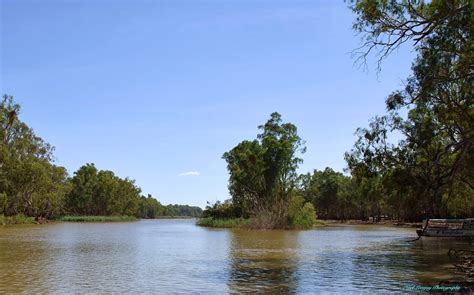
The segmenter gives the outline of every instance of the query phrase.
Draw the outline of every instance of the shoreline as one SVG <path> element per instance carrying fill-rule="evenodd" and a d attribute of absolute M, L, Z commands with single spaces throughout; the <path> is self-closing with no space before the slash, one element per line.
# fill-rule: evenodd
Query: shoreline
<path fill-rule="evenodd" d="M 316 228 L 328 226 L 348 226 L 352 225 L 373 226 L 400 227 L 398 228 L 417 228 L 421 227 L 422 223 L 412 222 L 405 222 L 394 220 L 385 220 L 378 222 L 374 223 L 370 221 L 356 220 L 335 220 L 331 219 L 325 220 L 319 219 L 316 223 L 311 229 Z M 234 218 L 228 219 L 197 218 L 196 226 L 200 226 L 214 228 L 238 228 L 257 229 L 255 228 L 247 227 L 250 221 L 247 219 Z M 299 228 L 284 228 L 282 229 L 292 230 Z"/>
<path fill-rule="evenodd" d="M 395 220 L 385 220 L 377 222 L 368 221 L 360 220 L 354 220 L 350 219 L 352 220 L 320 220 L 326 223 L 328 225 L 366 225 L 371 226 L 369 225 L 382 226 L 401 227 L 408 228 L 414 228 L 421 227 L 422 223 L 420 222 L 406 222 Z"/>
<path fill-rule="evenodd" d="M 162 220 L 166 219 L 175 220 L 183 220 L 198 219 L 197 217 L 187 216 L 162 216 L 155 218 L 138 218 L 134 216 L 121 216 L 123 215 L 115 216 L 89 215 L 77 215 L 79 216 L 70 215 L 60 216 L 48 219 L 43 217 L 32 217 L 26 216 L 22 214 L 17 215 L 9 216 L 0 215 L 0 226 L 7 226 L 30 225 L 38 225 L 65 222 L 88 223 L 95 223 L 118 222 L 133 222 L 143 220 Z"/>

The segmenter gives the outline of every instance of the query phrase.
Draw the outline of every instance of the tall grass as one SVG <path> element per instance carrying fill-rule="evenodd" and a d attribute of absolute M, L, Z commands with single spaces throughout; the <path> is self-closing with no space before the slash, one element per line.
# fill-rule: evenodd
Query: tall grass
<path fill-rule="evenodd" d="M 272 225 L 264 220 L 266 218 L 252 218 L 246 219 L 238 218 L 220 219 L 209 217 L 204 218 L 199 218 L 196 223 L 197 225 L 206 227 L 225 228 L 236 228 L 259 229 L 310 229 L 316 227 L 326 226 L 326 223 L 320 220 L 315 220 L 311 226 L 307 225 L 306 226 L 296 225 L 290 225 L 283 227 L 272 227 Z"/>
<path fill-rule="evenodd" d="M 209 227 L 224 228 L 228 228 L 243 227 L 249 224 L 250 220 L 248 219 L 235 218 L 225 219 L 215 219 L 211 217 L 206 217 L 208 218 L 199 218 L 196 223 L 197 225 L 202 226 Z"/>
<path fill-rule="evenodd" d="M 136 221 L 137 219 L 136 217 L 132 216 L 62 216 L 57 219 L 58 221 L 69 222 L 119 222 L 132 221 Z"/>
<path fill-rule="evenodd" d="M 0 225 L 4 225 L 23 224 L 35 224 L 37 223 L 33 217 L 29 217 L 24 215 L 25 214 L 19 214 L 12 216 L 4 216 L 3 214 L 1 215 L 0 216 Z"/>

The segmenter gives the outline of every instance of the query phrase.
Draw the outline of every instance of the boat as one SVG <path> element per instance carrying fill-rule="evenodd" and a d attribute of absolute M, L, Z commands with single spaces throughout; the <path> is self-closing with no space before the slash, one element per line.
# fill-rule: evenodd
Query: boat
<path fill-rule="evenodd" d="M 474 238 L 474 218 L 470 218 L 466 219 L 427 219 L 423 221 L 422 229 L 417 229 L 416 231 L 419 237 L 425 236 L 426 237 L 465 237 Z"/>

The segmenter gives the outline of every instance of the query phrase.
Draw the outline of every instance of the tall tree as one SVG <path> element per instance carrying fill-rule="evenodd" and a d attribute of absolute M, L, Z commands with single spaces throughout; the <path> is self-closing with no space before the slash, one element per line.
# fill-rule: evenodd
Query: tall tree
<path fill-rule="evenodd" d="M 72 214 L 95 215 L 127 215 L 132 216 L 139 215 L 140 188 L 136 186 L 134 181 L 127 178 L 123 179 L 116 176 L 112 171 L 102 170 L 99 171 L 93 164 L 86 164 L 78 169 L 71 180 L 72 189 L 66 198 L 67 211 Z"/>
<path fill-rule="evenodd" d="M 19 119 L 20 105 L 14 101 L 12 96 L 4 95 L 0 103 L 0 210 L 2 214 L 11 215 L 22 213 L 31 216 L 43 216 L 48 217 L 59 214 L 62 210 L 64 196 L 68 189 L 67 180 L 67 173 L 64 168 L 54 165 L 53 161 L 52 146 L 34 133 L 32 129 Z"/>
<path fill-rule="evenodd" d="M 369 128 L 358 130 L 359 138 L 353 150 L 346 155 L 350 170 L 359 174 L 363 171 L 370 177 L 381 175 L 386 185 L 405 207 L 404 217 L 412 219 L 440 216 L 463 216 L 474 215 L 474 158 L 474 42 L 471 37 L 474 30 L 473 3 L 468 0 L 392 1 L 359 0 L 349 2 L 357 17 L 353 27 L 363 34 L 364 42 L 358 53 L 359 60 L 364 60 L 374 51 L 379 53 L 379 63 L 403 43 L 412 43 L 418 55 L 412 67 L 413 73 L 407 80 L 405 89 L 392 93 L 386 100 L 388 114 L 374 119 Z M 390 135 L 394 131 L 404 138 L 397 143 L 390 143 Z"/>
<path fill-rule="evenodd" d="M 227 162 L 227 167 L 230 175 L 229 180 L 229 189 L 234 203 L 243 207 L 245 211 L 253 215 L 269 214 L 272 219 L 272 223 L 276 225 L 286 223 L 288 203 L 289 199 L 296 187 L 297 177 L 296 169 L 302 161 L 297 154 L 305 152 L 304 141 L 298 136 L 296 126 L 290 123 L 283 123 L 280 114 L 274 112 L 265 124 L 258 127 L 262 132 L 257 135 L 257 139 L 252 141 L 243 141 L 230 151 L 225 153 L 223 157 Z"/>

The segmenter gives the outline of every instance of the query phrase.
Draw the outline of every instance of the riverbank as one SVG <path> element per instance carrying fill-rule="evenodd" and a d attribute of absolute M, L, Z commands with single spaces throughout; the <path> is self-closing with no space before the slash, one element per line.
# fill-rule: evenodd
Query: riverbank
<path fill-rule="evenodd" d="M 131 222 L 141 220 L 141 219 L 134 216 L 97 216 L 89 215 L 79 216 L 69 215 L 57 217 L 51 219 L 47 219 L 42 217 L 37 218 L 33 217 L 29 217 L 22 214 L 12 216 L 8 216 L 0 215 L 0 226 L 9 225 L 36 224 L 42 224 L 52 222 Z M 187 216 L 160 216 L 152 219 L 194 219 L 197 217 Z"/>
<path fill-rule="evenodd" d="M 34 219 L 36 218 L 26 216 L 22 214 L 17 214 L 19 215 L 9 216 L 0 215 L 0 225 L 10 225 L 29 224 L 34 224 L 39 223 Z"/>
<path fill-rule="evenodd" d="M 235 228 L 244 227 L 244 226 L 249 224 L 250 223 L 250 219 L 233 218 L 229 219 L 215 219 L 211 217 L 206 217 L 208 218 L 200 218 L 196 221 L 196 225 L 205 227 L 222 228 Z"/>
<path fill-rule="evenodd" d="M 151 219 L 195 219 L 198 217 L 188 216 L 158 216 L 154 218 Z M 147 218 L 143 218 L 141 219 L 145 219 Z"/>
<path fill-rule="evenodd" d="M 377 225 L 403 227 L 410 228 L 414 228 L 421 227 L 422 223 L 412 222 L 404 222 L 396 220 L 383 220 L 375 223 L 371 221 L 357 220 L 322 220 L 328 225 L 339 225 L 343 224 L 344 225 Z"/>
<path fill-rule="evenodd" d="M 421 227 L 422 223 L 415 223 L 405 222 L 394 220 L 383 220 L 375 223 L 371 221 L 357 220 L 317 220 L 313 226 L 313 227 L 345 225 L 365 225 L 369 226 L 373 225 L 380 226 L 388 226 L 408 228 L 416 228 Z M 232 218 L 230 219 L 215 219 L 211 217 L 206 218 L 199 218 L 196 223 L 199 226 L 221 228 L 247 228 L 251 227 L 252 221 L 251 219 Z M 292 229 L 291 227 L 286 229 Z"/>
<path fill-rule="evenodd" d="M 205 218 L 199 218 L 196 223 L 196 225 L 205 227 L 222 228 L 251 228 L 256 229 L 251 225 L 255 223 L 252 219 L 235 218 L 225 219 L 217 219 L 210 217 Z M 327 224 L 323 221 L 317 219 L 312 228 L 317 227 L 326 226 Z M 287 229 L 297 229 L 299 228 L 288 227 Z"/>
<path fill-rule="evenodd" d="M 134 216 L 64 216 L 57 218 L 56 221 L 69 222 L 120 222 L 137 221 L 138 219 Z"/>

